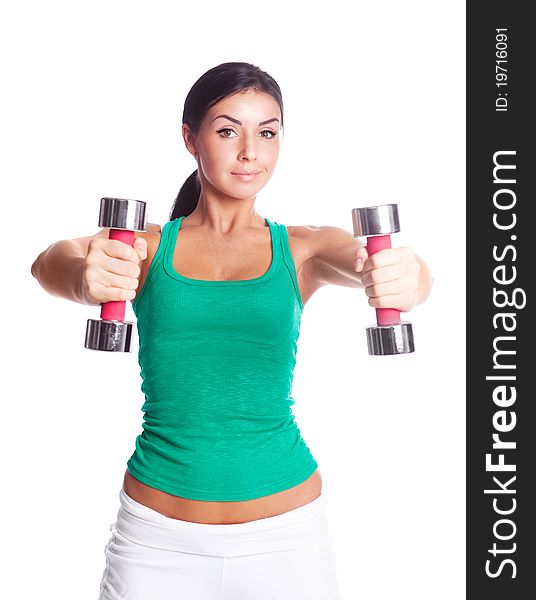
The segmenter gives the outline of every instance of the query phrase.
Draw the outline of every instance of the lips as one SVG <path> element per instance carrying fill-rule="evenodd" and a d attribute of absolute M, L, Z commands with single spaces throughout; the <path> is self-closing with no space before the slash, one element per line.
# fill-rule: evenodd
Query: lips
<path fill-rule="evenodd" d="M 239 181 L 244 182 L 251 182 L 255 180 L 256 178 L 260 173 L 251 171 L 247 172 L 242 171 L 240 172 L 234 172 L 230 173 Z"/>

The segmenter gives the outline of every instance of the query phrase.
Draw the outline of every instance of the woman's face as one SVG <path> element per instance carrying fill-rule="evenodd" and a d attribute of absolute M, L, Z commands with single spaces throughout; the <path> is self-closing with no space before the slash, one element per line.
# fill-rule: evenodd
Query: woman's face
<path fill-rule="evenodd" d="M 211 187 L 230 197 L 243 199 L 252 198 L 267 184 L 273 173 L 279 154 L 279 137 L 281 116 L 278 103 L 272 96 L 266 93 L 249 90 L 232 95 L 222 100 L 208 110 L 197 135 L 193 135 L 187 125 L 183 125 L 183 134 L 188 150 L 197 157 L 199 175 L 204 188 Z M 252 173 L 251 175 L 239 175 L 245 172 Z"/>

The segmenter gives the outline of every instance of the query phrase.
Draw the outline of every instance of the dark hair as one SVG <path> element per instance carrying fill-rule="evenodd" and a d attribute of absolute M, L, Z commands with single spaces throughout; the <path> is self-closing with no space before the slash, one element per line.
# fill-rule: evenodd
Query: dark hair
<path fill-rule="evenodd" d="M 283 102 L 280 88 L 276 81 L 267 73 L 256 66 L 245 62 L 227 62 L 214 67 L 202 75 L 191 88 L 185 100 L 182 120 L 183 124 L 188 124 L 193 133 L 197 133 L 207 111 L 218 102 L 230 95 L 250 89 L 269 94 L 275 99 L 279 106 L 281 114 L 281 129 L 283 125 Z M 170 213 L 170 221 L 182 216 L 187 216 L 196 208 L 201 190 L 197 168 L 184 182 L 175 200 Z"/>

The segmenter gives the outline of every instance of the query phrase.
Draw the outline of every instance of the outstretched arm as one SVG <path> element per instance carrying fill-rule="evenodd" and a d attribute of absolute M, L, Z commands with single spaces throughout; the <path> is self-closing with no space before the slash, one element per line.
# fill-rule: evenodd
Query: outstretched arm
<path fill-rule="evenodd" d="M 403 247 L 384 249 L 369 257 L 363 242 L 344 229 L 332 226 L 310 227 L 312 248 L 311 275 L 320 285 L 331 284 L 349 287 L 361 287 L 365 289 L 369 305 L 378 308 L 393 308 L 406 312 L 425 301 L 430 294 L 433 278 L 429 269 L 423 259 L 416 255 L 411 248 Z"/>

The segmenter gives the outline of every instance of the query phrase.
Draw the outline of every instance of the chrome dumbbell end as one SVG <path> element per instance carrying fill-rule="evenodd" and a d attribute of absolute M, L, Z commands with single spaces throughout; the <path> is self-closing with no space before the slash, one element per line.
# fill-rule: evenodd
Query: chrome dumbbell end
<path fill-rule="evenodd" d="M 133 327 L 133 323 L 126 321 L 87 319 L 85 342 L 85 348 L 93 350 L 116 352 L 131 352 L 131 346 Z"/>
<path fill-rule="evenodd" d="M 145 201 L 107 197 L 101 198 L 98 227 L 110 228 L 131 231 L 146 231 L 146 205 Z"/>
<path fill-rule="evenodd" d="M 400 232 L 400 226 L 398 212 L 398 206 L 395 204 L 385 204 L 381 205 L 357 208 L 352 209 L 352 217 L 354 237 L 363 237 L 385 235 Z"/>
<path fill-rule="evenodd" d="M 366 328 L 366 334 L 369 355 L 379 356 L 403 354 L 415 352 L 412 323 L 403 321 L 402 322 L 385 325 L 373 325 Z"/>

